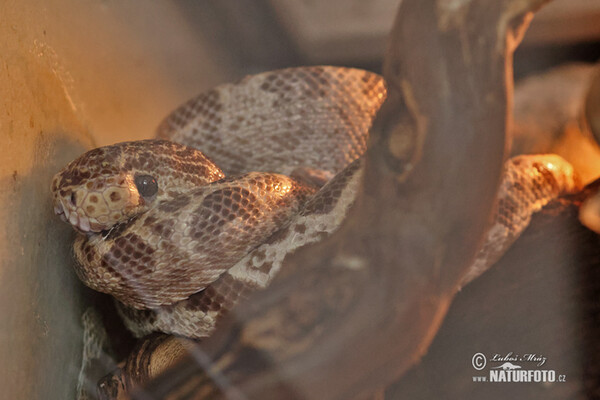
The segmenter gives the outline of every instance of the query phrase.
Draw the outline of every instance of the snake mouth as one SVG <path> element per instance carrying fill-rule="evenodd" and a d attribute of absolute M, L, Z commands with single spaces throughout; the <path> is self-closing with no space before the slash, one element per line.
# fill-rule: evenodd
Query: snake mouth
<path fill-rule="evenodd" d="M 63 221 L 72 225 L 74 229 L 81 233 L 88 234 L 97 233 L 91 226 L 89 218 L 85 216 L 78 213 L 76 209 L 70 209 L 66 207 L 65 208 L 60 201 L 55 204 L 54 209 L 55 214 L 59 216 Z"/>

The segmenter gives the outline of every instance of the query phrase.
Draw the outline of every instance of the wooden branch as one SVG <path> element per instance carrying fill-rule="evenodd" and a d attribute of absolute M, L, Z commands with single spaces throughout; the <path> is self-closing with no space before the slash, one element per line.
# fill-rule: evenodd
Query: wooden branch
<path fill-rule="evenodd" d="M 174 393 L 165 379 L 156 381 L 146 390 L 160 398 L 180 398 L 194 392 L 197 399 L 218 397 L 267 399 L 292 398 L 344 399 L 367 395 L 398 377 L 422 355 L 436 333 L 455 292 L 456 284 L 475 254 L 490 218 L 503 161 L 512 81 L 511 56 L 531 15 L 545 0 L 403 0 L 395 23 L 385 66 L 385 76 L 389 84 L 389 96 L 376 121 L 366 158 L 365 185 L 341 230 L 321 244 L 302 249 L 287 259 L 282 271 L 267 290 L 256 294 L 247 304 L 241 304 L 207 341 L 203 342 L 189 362 L 170 372 L 170 376 L 189 377 Z"/>

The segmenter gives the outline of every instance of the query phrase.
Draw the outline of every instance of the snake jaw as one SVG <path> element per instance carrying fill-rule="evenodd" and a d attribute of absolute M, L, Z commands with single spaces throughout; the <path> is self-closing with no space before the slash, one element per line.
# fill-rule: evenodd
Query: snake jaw
<path fill-rule="evenodd" d="M 89 218 L 81 213 L 79 210 L 70 210 L 69 208 L 65 208 L 60 200 L 58 200 L 54 207 L 55 214 L 59 216 L 61 220 L 72 225 L 75 230 L 81 233 L 87 234 L 100 232 L 101 230 L 98 225 L 91 222 Z"/>
<path fill-rule="evenodd" d="M 111 223 L 108 217 L 101 220 L 92 216 L 87 215 L 82 208 L 78 208 L 64 207 L 62 203 L 59 199 L 54 209 L 56 214 L 61 218 L 61 220 L 69 224 L 77 231 L 84 234 L 96 234 L 110 229 L 118 223 L 121 222 L 122 214 L 114 215 L 114 220 L 118 220 L 114 223 Z"/>
<path fill-rule="evenodd" d="M 61 204 L 59 202 L 59 204 L 54 206 L 54 210 L 55 214 L 59 216 L 63 222 L 68 222 L 68 220 L 65 215 L 64 211 Z"/>

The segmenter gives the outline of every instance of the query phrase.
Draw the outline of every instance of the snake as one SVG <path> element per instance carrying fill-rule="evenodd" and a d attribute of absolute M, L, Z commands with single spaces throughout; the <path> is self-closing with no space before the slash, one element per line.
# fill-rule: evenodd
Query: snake
<path fill-rule="evenodd" d="M 74 243 L 75 271 L 86 286 L 114 297 L 126 326 L 139 338 L 155 331 L 196 339 L 208 337 L 228 311 L 255 290 L 267 288 L 288 255 L 303 246 L 320 241 L 337 230 L 361 189 L 364 152 L 368 143 L 369 128 L 386 97 L 386 85 L 382 77 L 372 72 L 344 67 L 312 66 L 282 69 L 249 76 L 237 82 L 220 85 L 185 102 L 162 121 L 153 139 L 120 143 L 94 149 L 78 157 L 53 177 L 51 188 L 55 212 L 78 232 Z M 526 228 L 533 214 L 558 196 L 579 190 L 581 184 L 572 166 L 558 155 L 517 155 L 505 161 L 502 181 L 497 196 L 497 206 L 478 254 L 459 285 L 464 286 L 494 264 Z"/>

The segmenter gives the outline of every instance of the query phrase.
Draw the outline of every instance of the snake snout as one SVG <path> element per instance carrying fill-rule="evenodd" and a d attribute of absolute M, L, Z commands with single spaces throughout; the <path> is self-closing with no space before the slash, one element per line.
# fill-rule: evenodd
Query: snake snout
<path fill-rule="evenodd" d="M 64 210 L 61 203 L 59 201 L 58 203 L 54 205 L 54 210 L 55 214 L 59 216 L 63 222 L 68 222 L 68 220 L 65 215 Z"/>
<path fill-rule="evenodd" d="M 52 186 L 54 201 L 54 211 L 62 220 L 70 224 L 78 231 L 82 233 L 99 233 L 110 229 L 116 224 L 126 221 L 140 208 L 141 200 L 132 178 L 128 176 L 120 177 L 113 176 L 82 180 L 73 182 L 72 178 L 67 180 L 63 171 L 62 176 L 59 174 Z"/>
<path fill-rule="evenodd" d="M 69 202 L 65 204 L 64 200 L 59 197 L 55 198 L 54 210 L 55 214 L 59 216 L 61 220 L 70 224 L 78 231 L 82 233 L 99 232 L 103 229 L 98 229 L 97 225 L 90 221 L 90 217 L 86 216 L 82 209 L 78 207 L 75 200 L 76 197 L 73 191 L 73 194 L 69 196 Z"/>

